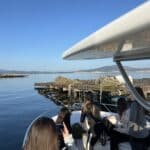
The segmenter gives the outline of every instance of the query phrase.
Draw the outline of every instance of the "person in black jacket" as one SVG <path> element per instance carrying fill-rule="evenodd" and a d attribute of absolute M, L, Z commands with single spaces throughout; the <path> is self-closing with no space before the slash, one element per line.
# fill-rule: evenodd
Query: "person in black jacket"
<path fill-rule="evenodd" d="M 93 103 L 92 106 L 92 115 L 88 118 L 89 126 L 90 126 L 89 133 L 92 133 L 92 137 L 90 143 L 90 148 L 91 150 L 93 149 L 95 144 L 96 144 L 98 140 L 100 140 L 101 133 L 106 130 L 101 118 L 100 113 L 100 106 L 95 103 Z"/>
<path fill-rule="evenodd" d="M 133 150 L 146 150 L 147 148 L 147 143 L 146 143 L 149 137 L 149 131 L 147 127 L 146 129 L 146 112 L 144 108 L 135 100 L 134 99 L 131 105 L 130 118 L 130 126 L 129 131 L 130 137 L 130 141 L 132 149 Z M 140 97 L 141 96 L 144 100 L 145 98 L 143 91 L 140 87 L 135 87 L 136 90 Z"/>
<path fill-rule="evenodd" d="M 61 150 L 62 149 L 66 147 L 65 143 L 63 138 L 62 131 L 64 127 L 63 124 L 65 123 L 66 126 L 69 132 L 70 135 L 71 133 L 72 132 L 70 119 L 71 115 L 70 111 L 67 109 L 69 108 L 63 107 L 60 109 L 60 113 L 59 111 L 58 116 L 56 120 L 56 125 L 58 134 L 59 144 L 60 142 L 59 146 Z"/>

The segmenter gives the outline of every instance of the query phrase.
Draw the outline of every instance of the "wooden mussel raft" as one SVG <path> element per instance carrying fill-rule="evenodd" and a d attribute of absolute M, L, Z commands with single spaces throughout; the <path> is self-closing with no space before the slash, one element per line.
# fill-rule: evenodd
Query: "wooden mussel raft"
<path fill-rule="evenodd" d="M 79 103 L 81 104 L 84 98 L 85 91 L 86 92 L 92 92 L 95 96 L 95 100 L 98 101 L 99 101 L 100 95 L 100 90 L 102 90 L 106 92 L 111 94 L 111 96 L 122 95 L 127 95 L 127 92 L 125 86 L 119 83 L 115 77 L 108 77 L 102 78 L 95 80 L 79 80 L 77 79 L 73 80 L 63 77 L 57 77 L 54 82 L 40 83 L 35 83 L 35 89 L 42 95 L 54 101 L 56 104 L 61 105 L 65 105 L 69 106 L 74 104 L 75 103 Z"/>
<path fill-rule="evenodd" d="M 72 106 L 74 103 L 78 103 L 81 105 L 83 101 L 85 92 L 92 92 L 94 96 L 94 100 L 98 102 L 109 103 L 111 103 L 111 97 L 114 97 L 125 96 L 129 95 L 129 92 L 125 86 L 125 84 L 119 82 L 119 80 L 114 76 L 101 78 L 94 80 L 84 80 L 74 79 L 74 80 L 60 76 L 56 78 L 54 82 L 40 83 L 35 83 L 35 89 L 42 95 L 43 95 L 51 100 L 52 100 L 58 105 Z M 145 83 L 149 83 L 149 79 L 138 79 L 134 79 L 133 81 L 135 85 L 136 86 L 140 86 L 144 88 L 147 88 L 147 84 Z M 146 82 L 141 82 L 141 80 L 143 81 L 144 80 Z M 148 93 L 145 93 L 145 95 L 148 95 Z"/>

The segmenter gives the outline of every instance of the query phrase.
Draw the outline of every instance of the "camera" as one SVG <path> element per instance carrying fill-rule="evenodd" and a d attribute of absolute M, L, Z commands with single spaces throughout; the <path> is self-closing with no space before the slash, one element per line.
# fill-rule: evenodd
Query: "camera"
<path fill-rule="evenodd" d="M 56 124 L 56 129 L 59 133 L 60 132 L 64 129 L 64 126 L 61 124 Z"/>

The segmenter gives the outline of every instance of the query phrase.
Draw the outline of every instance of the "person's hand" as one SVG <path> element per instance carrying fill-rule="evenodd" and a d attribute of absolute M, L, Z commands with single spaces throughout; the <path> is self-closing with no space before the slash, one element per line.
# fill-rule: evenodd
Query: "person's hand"
<path fill-rule="evenodd" d="M 118 118 L 116 116 L 110 115 L 112 116 L 108 116 L 107 119 L 108 121 L 114 125 L 117 125 L 118 121 Z"/>
<path fill-rule="evenodd" d="M 68 128 L 67 128 L 65 123 L 63 122 L 64 129 L 62 130 L 62 134 L 64 138 L 64 139 L 68 137 L 69 136 L 69 132 Z"/>

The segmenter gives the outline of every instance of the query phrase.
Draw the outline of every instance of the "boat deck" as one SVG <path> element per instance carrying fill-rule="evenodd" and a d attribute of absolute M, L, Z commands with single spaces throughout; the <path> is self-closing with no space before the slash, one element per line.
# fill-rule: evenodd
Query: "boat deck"
<path fill-rule="evenodd" d="M 115 119 L 117 114 L 115 113 L 101 111 L 100 113 L 102 118 L 106 117 L 110 117 L 110 121 L 114 124 L 116 123 L 116 120 Z M 81 111 L 73 111 L 71 117 L 71 124 L 78 123 L 80 122 L 80 119 Z M 94 150 L 101 150 L 99 149 L 104 150 L 110 150 L 110 142 L 111 141 L 107 140 L 106 145 L 102 146 L 100 142 L 97 142 L 95 146 L 94 145 Z M 129 143 L 128 142 L 124 142 L 124 143 L 119 144 L 119 149 L 122 150 L 131 150 L 131 147 Z M 83 137 L 83 142 L 84 148 L 86 144 L 85 144 L 87 140 L 87 137 L 83 136 L 84 138 Z M 150 130 L 150 122 L 147 122 L 147 126 Z M 54 119 L 55 120 L 57 116 L 56 116 L 52 118 Z M 86 150 L 89 150 L 89 148 L 86 148 Z M 88 129 L 88 124 L 87 127 Z"/>

